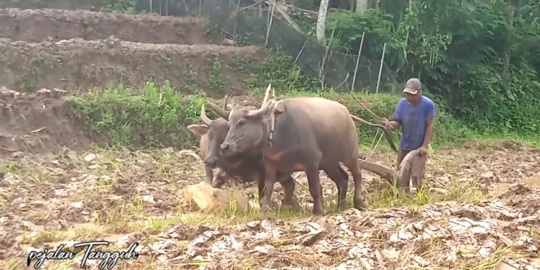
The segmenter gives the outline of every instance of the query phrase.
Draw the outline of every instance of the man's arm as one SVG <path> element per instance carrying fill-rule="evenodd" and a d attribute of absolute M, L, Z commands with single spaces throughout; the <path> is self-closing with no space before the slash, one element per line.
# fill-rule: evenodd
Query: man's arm
<path fill-rule="evenodd" d="M 401 125 L 402 120 L 400 112 L 401 103 L 400 101 L 396 107 L 396 108 L 392 118 L 389 122 L 389 126 L 390 125 L 392 130 L 399 129 Z"/>
<path fill-rule="evenodd" d="M 433 131 L 434 117 L 436 116 L 436 112 L 435 103 L 431 102 L 426 111 L 426 131 L 424 141 L 422 147 L 427 148 L 427 147 L 431 141 L 433 135 Z"/>
<path fill-rule="evenodd" d="M 421 146 L 427 148 L 432 138 L 433 134 L 433 126 L 434 118 L 430 118 L 426 120 L 426 131 L 423 145 Z"/>

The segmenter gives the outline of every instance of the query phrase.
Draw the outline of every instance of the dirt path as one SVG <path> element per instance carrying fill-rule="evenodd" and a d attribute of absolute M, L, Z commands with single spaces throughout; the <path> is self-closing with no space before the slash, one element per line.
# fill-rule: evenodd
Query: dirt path
<path fill-rule="evenodd" d="M 0 37 L 6 38 L 16 41 L 32 42 L 55 41 L 77 38 L 88 40 L 106 39 L 113 35 L 124 41 L 159 44 L 163 43 L 192 45 L 197 44 L 207 44 L 206 35 L 207 19 L 191 17 L 185 18 L 159 16 L 155 14 L 135 15 L 116 13 L 103 13 L 80 10 L 32 9 L 25 10 L 14 8 L 0 9 Z"/>

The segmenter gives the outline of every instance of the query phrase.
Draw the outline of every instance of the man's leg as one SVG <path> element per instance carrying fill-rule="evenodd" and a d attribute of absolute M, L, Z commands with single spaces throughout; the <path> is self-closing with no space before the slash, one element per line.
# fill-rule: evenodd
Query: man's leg
<path fill-rule="evenodd" d="M 405 157 L 410 151 L 406 150 L 405 150 L 400 147 L 398 153 L 398 159 L 396 171 L 399 171 L 400 167 L 400 165 Z M 393 185 L 396 186 L 396 184 L 397 184 L 398 188 L 400 184 L 399 183 L 395 183 L 394 181 Z M 397 178 L 394 180 L 398 180 Z"/>
<path fill-rule="evenodd" d="M 411 172 L 412 170 L 412 175 L 411 177 L 413 181 L 413 185 L 416 186 L 417 190 L 421 189 L 424 183 L 426 167 L 427 159 L 427 154 L 424 155 L 418 156 L 417 156 L 414 161 L 412 165 Z"/>
<path fill-rule="evenodd" d="M 397 166 L 398 170 L 401 163 L 405 157 L 410 151 L 409 150 L 405 150 L 400 147 L 398 153 L 398 157 Z"/>

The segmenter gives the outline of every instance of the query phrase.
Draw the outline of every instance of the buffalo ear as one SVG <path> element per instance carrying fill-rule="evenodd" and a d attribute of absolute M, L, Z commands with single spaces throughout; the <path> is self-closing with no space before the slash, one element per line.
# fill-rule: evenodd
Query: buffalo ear
<path fill-rule="evenodd" d="M 207 125 L 203 124 L 192 124 L 187 127 L 187 129 L 195 135 L 199 136 L 203 136 L 206 134 L 207 134 L 209 128 Z"/>

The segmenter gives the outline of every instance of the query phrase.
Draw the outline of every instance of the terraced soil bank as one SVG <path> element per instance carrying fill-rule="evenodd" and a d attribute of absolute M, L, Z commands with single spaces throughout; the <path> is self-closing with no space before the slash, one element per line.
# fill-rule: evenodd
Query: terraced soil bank
<path fill-rule="evenodd" d="M 139 87 L 149 80 L 161 85 L 167 80 L 176 88 L 181 91 L 186 87 L 186 77 L 190 74 L 196 74 L 200 88 L 218 93 L 243 91 L 244 76 L 230 69 L 230 62 L 233 58 L 241 56 L 259 62 L 264 59 L 264 54 L 255 47 L 235 47 L 218 45 L 224 40 L 210 41 L 218 44 L 207 44 L 206 31 L 206 20 L 202 18 L 185 18 L 163 17 L 155 15 L 132 15 L 99 13 L 86 11 L 64 11 L 48 9 L 36 10 L 5 9 L 0 11 L 0 36 L 5 39 L 0 40 L 0 49 L 4 52 L 0 58 L 2 64 L 0 79 L 3 85 L 10 89 L 24 91 L 33 91 L 43 88 L 51 88 L 55 87 L 66 90 L 115 87 L 121 80 L 126 86 Z M 213 85 L 207 81 L 214 68 L 217 61 L 220 67 L 217 72 L 223 75 L 223 83 Z"/>

